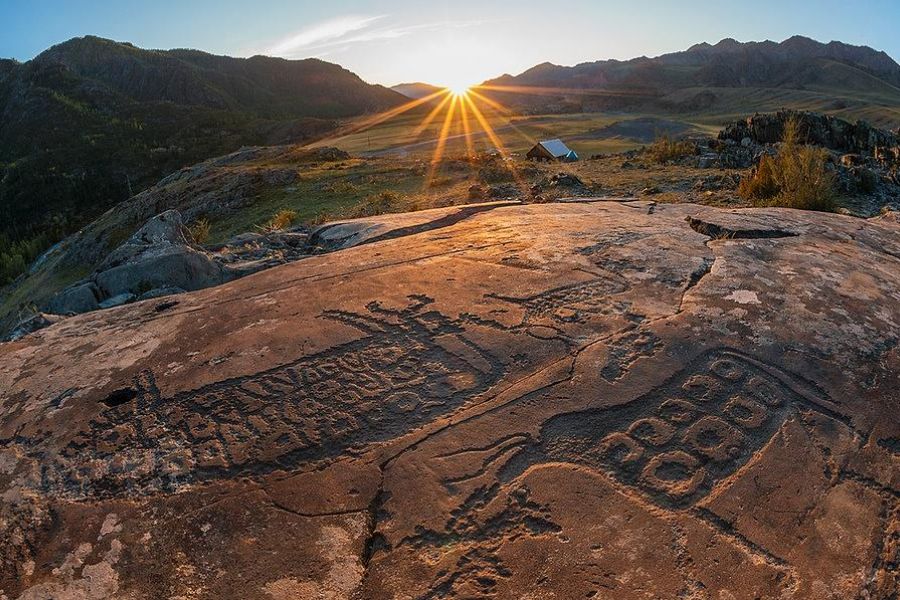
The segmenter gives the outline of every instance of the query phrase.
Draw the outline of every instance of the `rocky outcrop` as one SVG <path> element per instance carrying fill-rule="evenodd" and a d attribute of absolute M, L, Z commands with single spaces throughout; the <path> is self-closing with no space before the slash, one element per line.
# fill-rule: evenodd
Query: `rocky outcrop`
<path fill-rule="evenodd" d="M 79 282 L 63 290 L 52 297 L 47 304 L 47 311 L 59 315 L 77 314 L 99 309 L 99 304 L 102 299 L 102 294 L 93 281 Z"/>
<path fill-rule="evenodd" d="M 900 371 L 900 224 L 892 214 L 870 220 L 782 209 L 724 210 L 694 205 L 582 202 L 499 206 L 458 219 L 272 269 L 211 289 L 74 317 L 0 347 L 0 590 L 7 598 L 618 598 L 892 598 L 897 592 L 896 545 L 900 524 L 900 421 L 896 418 Z"/>
<path fill-rule="evenodd" d="M 303 225 L 284 230 L 251 232 L 238 235 L 223 243 L 204 248 L 195 245 L 177 210 L 170 210 L 153 217 L 128 240 L 108 255 L 91 276 L 72 285 L 52 296 L 45 306 L 47 311 L 56 315 L 70 315 L 119 306 L 127 303 L 207 288 L 269 268 L 318 254 L 448 226 L 479 212 L 519 202 L 507 201 L 466 205 L 326 223 L 311 232 Z"/>
<path fill-rule="evenodd" d="M 500 206 L 517 205 L 518 200 L 481 203 L 395 214 L 383 215 L 340 221 L 324 224 L 311 232 L 308 246 L 311 251 L 318 253 L 338 250 L 369 243 L 386 240 L 450 226 L 475 214 L 492 210 Z"/>
<path fill-rule="evenodd" d="M 347 153 L 332 147 L 304 148 L 293 146 L 272 146 L 268 147 L 249 147 L 176 171 L 148 189 L 135 195 L 81 230 L 52 247 L 32 265 L 26 277 L 1 291 L 23 299 L 20 305 L 0 308 L 0 332 L 10 331 L 15 325 L 17 315 L 34 304 L 56 312 L 65 312 L 58 303 L 50 306 L 51 299 L 71 283 L 70 274 L 74 272 L 93 273 L 113 250 L 155 216 L 170 210 L 177 210 L 185 223 L 193 224 L 202 219 L 214 222 L 251 209 L 263 195 L 275 193 L 290 193 L 300 174 L 322 165 L 348 159 Z M 88 295 L 81 294 L 75 305 L 65 305 L 79 313 L 93 306 Z"/>
<path fill-rule="evenodd" d="M 38 313 L 30 316 L 23 320 L 7 335 L 0 339 L 0 342 L 9 341 L 16 341 L 34 332 L 49 326 L 62 320 L 61 316 L 53 314 Z"/>
<path fill-rule="evenodd" d="M 887 166 L 891 166 L 900 160 L 900 138 L 892 132 L 876 128 L 862 120 L 852 123 L 832 116 L 800 111 L 782 111 L 771 114 L 758 114 L 741 121 L 728 124 L 719 134 L 719 140 L 729 140 L 746 146 L 750 144 L 775 144 L 782 141 L 785 124 L 790 118 L 796 118 L 799 123 L 801 143 L 821 146 L 842 153 L 854 153 L 872 157 Z"/>
<path fill-rule="evenodd" d="M 222 268 L 205 253 L 193 247 L 188 239 L 190 234 L 185 228 L 177 211 L 167 211 L 153 218 L 124 244 L 114 251 L 101 264 L 92 278 L 104 296 L 110 297 L 125 293 L 132 293 L 141 289 L 147 291 L 163 287 L 178 287 L 185 290 L 196 290 L 218 284 L 225 279 Z"/>
<path fill-rule="evenodd" d="M 140 297 L 158 297 L 161 290 L 196 290 L 219 284 L 230 278 L 228 272 L 207 253 L 193 246 L 189 233 L 182 222 L 180 213 L 171 209 L 151 219 L 129 239 L 107 256 L 89 278 L 65 289 L 50 299 L 47 309 L 59 314 L 74 314 L 102 308 L 108 308 L 132 301 Z"/>
<path fill-rule="evenodd" d="M 785 123 L 792 118 L 798 119 L 801 144 L 815 145 L 828 149 L 828 168 L 835 173 L 837 192 L 842 196 L 841 209 L 862 216 L 873 216 L 885 207 L 900 207 L 900 137 L 891 132 L 875 128 L 863 121 L 852 124 L 834 117 L 807 112 L 783 111 L 776 113 L 755 115 L 744 120 L 728 124 L 719 134 L 717 139 L 703 140 L 700 144 L 701 151 L 695 166 L 702 168 L 746 169 L 758 165 L 763 156 L 775 156 L 784 134 Z"/>

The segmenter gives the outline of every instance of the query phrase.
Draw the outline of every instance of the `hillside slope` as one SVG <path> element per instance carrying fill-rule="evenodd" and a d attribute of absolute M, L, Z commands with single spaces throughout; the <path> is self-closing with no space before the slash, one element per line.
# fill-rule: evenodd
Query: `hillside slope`
<path fill-rule="evenodd" d="M 259 56 L 247 59 L 216 56 L 192 50 L 156 51 L 94 37 L 77 38 L 51 48 L 27 63 L 0 60 L 0 254 L 7 250 L 11 240 L 35 239 L 34 247 L 44 246 L 56 237 L 90 221 L 112 205 L 136 193 L 172 170 L 252 144 L 295 143 L 334 129 L 338 120 L 402 104 L 406 98 L 381 86 L 370 85 L 342 67 L 315 59 L 293 61 Z"/>

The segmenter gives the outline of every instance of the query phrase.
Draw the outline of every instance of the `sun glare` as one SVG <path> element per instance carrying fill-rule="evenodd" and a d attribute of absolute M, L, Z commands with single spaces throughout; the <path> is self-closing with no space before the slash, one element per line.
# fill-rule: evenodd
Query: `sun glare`
<path fill-rule="evenodd" d="M 443 161 L 447 152 L 464 152 L 466 157 L 475 157 L 480 152 L 496 153 L 505 159 L 499 164 L 509 172 L 515 186 L 523 190 L 526 186 L 513 161 L 504 160 L 511 154 L 497 130 L 508 130 L 532 146 L 535 142 L 533 138 L 514 123 L 512 112 L 491 95 L 495 92 L 503 92 L 513 87 L 472 83 L 472 74 L 465 75 L 447 70 L 444 86 L 425 96 L 417 98 L 378 114 L 369 116 L 352 124 L 335 135 L 320 141 L 316 145 L 323 145 L 370 129 L 405 114 L 411 114 L 415 120 L 405 139 L 405 144 L 411 147 L 430 147 L 432 156 L 425 175 L 422 190 L 433 193 Z"/>
<path fill-rule="evenodd" d="M 467 95 L 469 91 L 472 86 L 468 84 L 460 84 L 454 84 L 448 85 L 446 89 L 454 96 L 459 97 Z"/>

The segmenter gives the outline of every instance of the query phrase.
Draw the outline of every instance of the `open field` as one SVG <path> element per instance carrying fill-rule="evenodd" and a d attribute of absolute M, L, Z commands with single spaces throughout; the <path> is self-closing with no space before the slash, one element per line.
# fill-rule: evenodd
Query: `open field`
<path fill-rule="evenodd" d="M 483 115 L 508 153 L 523 154 L 540 139 L 562 138 L 584 158 L 591 155 L 622 152 L 640 147 L 643 143 L 632 139 L 624 138 L 590 139 L 584 136 L 595 130 L 610 126 L 620 121 L 650 117 L 662 118 L 662 115 L 611 113 L 593 113 L 526 116 L 504 115 L 492 110 L 484 110 Z M 442 130 L 445 113 L 442 113 L 423 128 L 423 121 L 428 116 L 419 113 L 403 115 L 362 131 L 343 136 L 332 137 L 316 142 L 315 146 L 335 146 L 354 154 L 384 154 L 427 158 L 433 155 Z M 456 117 L 451 123 L 444 152 L 449 155 L 463 154 L 468 150 L 464 123 Z M 475 153 L 496 150 L 489 136 L 473 119 L 470 125 L 470 137 Z M 712 134 L 718 128 L 708 124 L 687 122 Z"/>
<path fill-rule="evenodd" d="M 478 106 L 485 120 L 506 150 L 513 155 L 524 154 L 537 140 L 561 138 L 584 159 L 592 155 L 621 152 L 645 146 L 646 135 L 641 139 L 626 136 L 598 137 L 592 133 L 619 123 L 641 120 L 655 120 L 682 124 L 694 133 L 713 135 L 727 122 L 738 120 L 755 113 L 772 112 L 786 108 L 814 111 L 852 121 L 863 119 L 883 128 L 894 129 L 900 126 L 900 108 L 896 101 L 900 90 L 885 89 L 880 88 L 836 95 L 826 90 L 803 90 L 756 88 L 688 88 L 665 97 L 666 103 L 679 104 L 703 91 L 713 94 L 717 100 L 712 107 L 695 111 L 599 112 L 567 114 L 513 115 L 472 97 L 472 103 Z M 317 142 L 312 146 L 336 146 L 353 154 L 407 156 L 429 159 L 434 153 L 445 128 L 446 143 L 442 153 L 450 155 L 494 150 L 496 145 L 480 122 L 469 111 L 465 118 L 457 108 L 448 121 L 448 110 L 445 106 L 435 114 L 431 107 L 420 107 L 372 126 L 357 131 L 370 117 L 349 122 L 342 130 L 350 133 L 332 135 Z"/>

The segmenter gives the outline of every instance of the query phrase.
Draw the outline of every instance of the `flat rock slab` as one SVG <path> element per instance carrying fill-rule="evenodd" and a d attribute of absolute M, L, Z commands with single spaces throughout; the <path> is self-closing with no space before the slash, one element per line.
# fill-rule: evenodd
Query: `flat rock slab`
<path fill-rule="evenodd" d="M 216 288 L 74 317 L 0 348 L 0 597 L 14 598 L 636 598 L 896 598 L 900 516 L 900 225 L 890 218 L 863 219 L 779 209 L 731 211 L 637 201 L 501 206 L 420 222 L 378 241 L 261 272 Z"/>
<path fill-rule="evenodd" d="M 411 212 L 372 216 L 327 223 L 314 230 L 311 234 L 311 245 L 324 250 L 344 249 L 367 243 L 400 237 L 437 228 L 442 228 L 467 218 L 479 212 L 488 211 L 501 206 L 519 205 L 520 201 L 497 201 L 462 205 Z"/>

